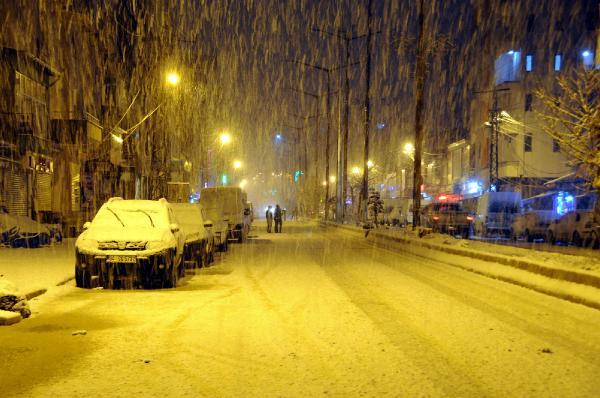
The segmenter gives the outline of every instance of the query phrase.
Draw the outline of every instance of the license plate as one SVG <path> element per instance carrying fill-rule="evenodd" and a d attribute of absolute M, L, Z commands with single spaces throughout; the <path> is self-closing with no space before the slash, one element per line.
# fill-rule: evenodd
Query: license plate
<path fill-rule="evenodd" d="M 136 256 L 117 255 L 113 255 L 108 257 L 107 262 L 112 263 L 136 263 Z"/>

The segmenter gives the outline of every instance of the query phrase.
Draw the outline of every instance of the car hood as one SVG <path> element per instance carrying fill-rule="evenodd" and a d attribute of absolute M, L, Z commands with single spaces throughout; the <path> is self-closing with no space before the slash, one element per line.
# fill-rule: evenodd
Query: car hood
<path fill-rule="evenodd" d="M 167 242 L 172 239 L 172 235 L 170 231 L 165 229 L 152 228 L 104 227 L 96 227 L 92 226 L 80 236 L 80 239 L 86 239 L 98 241 L 163 241 Z"/>

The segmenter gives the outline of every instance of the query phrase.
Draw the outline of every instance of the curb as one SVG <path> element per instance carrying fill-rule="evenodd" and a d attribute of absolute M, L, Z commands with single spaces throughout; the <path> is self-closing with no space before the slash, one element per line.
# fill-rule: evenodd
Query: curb
<path fill-rule="evenodd" d="M 546 267 L 540 264 L 534 262 L 511 258 L 506 256 L 486 253 L 479 253 L 422 241 L 415 239 L 405 238 L 383 234 L 371 230 L 369 237 L 384 240 L 398 242 L 404 245 L 416 245 L 427 249 L 444 252 L 450 254 L 504 265 L 552 279 L 575 283 L 594 288 L 600 288 L 600 277 L 568 270 Z M 568 293 L 560 292 L 540 287 L 528 282 L 492 273 L 474 269 L 470 267 L 464 266 L 464 269 L 490 277 L 523 286 L 540 292 L 598 309 L 600 309 L 600 303 L 580 297 Z M 358 235 L 363 236 L 363 231 L 352 226 L 321 222 L 320 225 L 324 227 L 328 227 L 332 226 Z"/>
<path fill-rule="evenodd" d="M 30 300 L 39 296 L 46 293 L 48 289 L 44 288 L 39 288 L 26 293 L 23 296 L 28 300 Z M 55 285 L 56 286 L 60 286 L 64 285 L 74 279 L 74 276 L 70 276 L 62 280 Z"/>

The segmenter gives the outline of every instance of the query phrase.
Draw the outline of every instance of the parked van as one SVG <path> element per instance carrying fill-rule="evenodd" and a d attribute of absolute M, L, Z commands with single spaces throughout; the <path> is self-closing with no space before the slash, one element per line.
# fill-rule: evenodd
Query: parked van
<path fill-rule="evenodd" d="M 481 236 L 490 236 L 495 235 L 510 236 L 511 225 L 515 217 L 521 213 L 521 192 L 487 192 L 478 198 L 476 216 L 474 222 L 474 230 L 476 235 Z"/>
<path fill-rule="evenodd" d="M 222 207 L 224 216 L 228 224 L 229 232 L 228 238 L 238 240 L 240 243 L 246 240 L 250 228 L 249 219 L 249 213 L 246 207 L 246 194 L 240 187 L 213 187 L 209 188 L 205 188 L 200 191 L 200 203 L 203 207 L 210 208 L 215 207 L 220 204 Z"/>
<path fill-rule="evenodd" d="M 516 240 L 522 238 L 528 242 L 532 242 L 536 239 L 545 239 L 548 228 L 551 223 L 559 217 L 556 211 L 557 192 L 552 191 L 522 200 L 521 213 L 515 216 L 512 223 L 511 230 L 511 239 Z"/>

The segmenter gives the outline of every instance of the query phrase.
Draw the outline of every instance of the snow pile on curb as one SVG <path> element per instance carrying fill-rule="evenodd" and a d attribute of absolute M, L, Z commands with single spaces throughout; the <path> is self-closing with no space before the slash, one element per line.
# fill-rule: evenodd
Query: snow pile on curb
<path fill-rule="evenodd" d="M 0 325 L 7 325 L 15 323 L 21 320 L 21 318 L 27 318 L 32 314 L 26 298 L 18 293 L 18 290 L 15 285 L 8 281 L 0 279 Z"/>
<path fill-rule="evenodd" d="M 415 255 L 440 261 L 449 265 L 465 269 L 469 271 L 529 288 L 536 291 L 600 310 L 600 272 L 593 267 L 599 260 L 595 258 L 570 255 L 558 253 L 538 252 L 530 249 L 514 248 L 517 254 L 514 258 L 506 254 L 509 249 L 496 250 L 498 246 L 482 242 L 475 243 L 482 247 L 475 251 L 467 246 L 473 241 L 455 239 L 446 235 L 432 234 L 420 238 L 411 231 L 370 230 L 367 240 L 379 246 L 393 250 L 397 243 L 402 244 L 403 250 Z M 356 236 L 365 236 L 365 232 L 359 227 L 329 223 L 320 225 L 333 227 Z M 587 262 L 591 266 L 581 270 L 577 261 Z M 531 252 L 525 256 L 517 251 Z M 440 252 L 445 252 L 446 256 L 440 257 Z M 465 257 L 473 259 L 467 262 L 464 261 Z"/>

